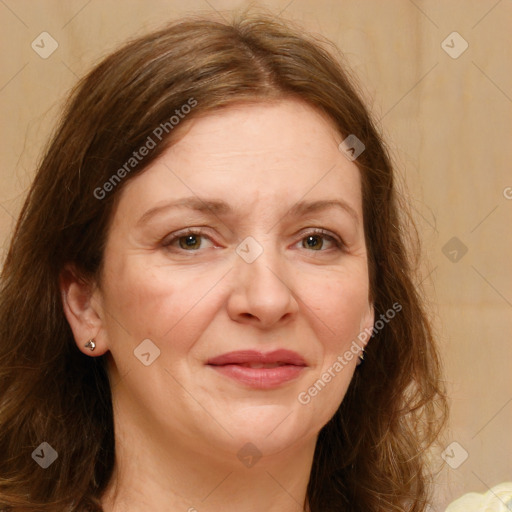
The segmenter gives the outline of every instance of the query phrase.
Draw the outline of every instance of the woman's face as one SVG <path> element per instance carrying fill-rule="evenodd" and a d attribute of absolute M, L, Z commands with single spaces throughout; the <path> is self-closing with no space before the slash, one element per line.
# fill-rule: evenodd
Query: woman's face
<path fill-rule="evenodd" d="M 342 139 L 327 119 L 306 104 L 292 99 L 274 103 L 242 104 L 190 121 L 181 139 L 125 187 L 114 214 L 105 250 L 101 287 L 95 292 L 94 301 L 102 325 L 96 338 L 98 349 L 108 351 L 116 421 L 151 434 L 161 444 L 188 446 L 203 453 L 215 449 L 219 456 L 232 457 L 251 449 L 266 456 L 313 440 L 341 403 L 356 366 L 357 357 L 352 349 L 359 333 L 373 325 L 373 311 L 368 302 L 369 290 L 367 259 L 363 227 L 361 187 L 358 167 L 337 148 Z"/>

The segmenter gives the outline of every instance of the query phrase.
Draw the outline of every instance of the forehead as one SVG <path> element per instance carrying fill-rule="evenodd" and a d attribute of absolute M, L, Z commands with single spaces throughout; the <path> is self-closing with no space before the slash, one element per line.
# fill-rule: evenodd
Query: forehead
<path fill-rule="evenodd" d="M 303 200 L 344 199 L 358 214 L 362 211 L 359 168 L 337 148 L 343 138 L 329 117 L 300 100 L 288 99 L 280 101 L 238 104 L 191 119 L 182 125 L 180 136 L 165 152 L 142 173 L 130 180 L 123 192 L 122 202 L 150 206 L 159 202 L 193 196 L 200 198 L 224 198 L 247 213 L 265 212 Z"/>
<path fill-rule="evenodd" d="M 265 102 L 237 103 L 203 115 L 185 124 L 185 134 L 174 144 L 175 152 L 182 151 L 189 152 L 192 157 L 200 152 L 204 152 L 218 160 L 238 158 L 246 164 L 257 163 L 259 159 L 267 161 L 270 156 L 277 162 L 286 159 L 298 160 L 303 157 L 317 159 L 319 150 L 333 149 L 333 145 L 337 147 L 341 138 L 332 120 L 319 110 L 298 99 L 290 98 Z"/>

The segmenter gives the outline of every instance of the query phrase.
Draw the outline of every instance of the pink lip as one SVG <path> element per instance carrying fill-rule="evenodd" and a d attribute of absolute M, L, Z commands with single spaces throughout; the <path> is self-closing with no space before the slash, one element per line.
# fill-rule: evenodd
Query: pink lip
<path fill-rule="evenodd" d="M 302 357 L 297 353 L 287 350 L 280 349 L 266 354 L 256 351 L 251 350 L 245 351 L 237 351 L 224 354 L 211 359 L 206 364 L 215 370 L 248 386 L 259 389 L 270 389 L 281 385 L 299 376 L 307 365 Z M 274 364 L 277 363 L 282 365 L 274 368 L 251 368 L 242 365 L 246 363 Z"/>
<path fill-rule="evenodd" d="M 260 363 L 265 364 L 278 363 L 289 364 L 299 366 L 306 366 L 305 360 L 298 354 L 292 351 L 281 349 L 265 354 L 261 352 L 253 350 L 237 351 L 226 353 L 208 360 L 207 364 L 212 365 L 243 364 L 241 363 Z"/>

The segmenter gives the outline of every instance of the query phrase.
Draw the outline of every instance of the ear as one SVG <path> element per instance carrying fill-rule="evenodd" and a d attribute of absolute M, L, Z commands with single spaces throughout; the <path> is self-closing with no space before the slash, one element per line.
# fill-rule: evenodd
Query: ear
<path fill-rule="evenodd" d="M 103 327 L 101 308 L 101 298 L 94 284 L 86 281 L 81 277 L 74 267 L 68 265 L 61 273 L 59 277 L 59 285 L 63 304 L 63 308 L 65 315 L 73 333 L 77 347 L 85 354 L 91 356 L 96 356 L 104 354 L 107 350 L 106 342 L 99 335 Z M 96 347 L 94 352 L 84 346 L 90 339 L 94 339 Z"/>
<path fill-rule="evenodd" d="M 374 308 L 373 304 L 369 303 L 367 309 L 363 315 L 361 319 L 360 332 L 367 332 L 367 333 L 372 331 L 374 326 Z M 370 335 L 365 343 L 366 347 L 366 345 L 370 339 L 371 336 Z"/>

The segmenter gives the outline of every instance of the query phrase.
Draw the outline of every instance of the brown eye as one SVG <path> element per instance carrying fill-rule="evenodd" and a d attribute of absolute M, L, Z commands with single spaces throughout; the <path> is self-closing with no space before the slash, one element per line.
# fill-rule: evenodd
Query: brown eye
<path fill-rule="evenodd" d="M 191 249 L 196 250 L 200 248 L 201 242 L 201 235 L 191 234 L 187 234 L 189 235 L 182 236 L 178 238 L 180 248 L 187 250 Z"/>
<path fill-rule="evenodd" d="M 322 249 L 323 245 L 323 237 L 316 235 L 309 235 L 303 239 L 303 247 L 305 248 L 309 248 L 314 250 L 318 250 Z"/>
<path fill-rule="evenodd" d="M 342 249 L 345 245 L 336 238 L 336 237 L 329 235 L 323 231 L 319 231 L 315 230 L 302 238 L 302 247 L 313 251 L 324 252 L 331 248 L 338 249 Z M 328 245 L 331 244 L 331 247 Z"/>
<path fill-rule="evenodd" d="M 187 252 L 195 252 L 208 247 L 208 242 L 210 246 L 214 246 L 211 240 L 205 233 L 188 230 L 184 231 L 178 232 L 162 243 L 164 247 L 174 252 L 184 251 Z"/>

